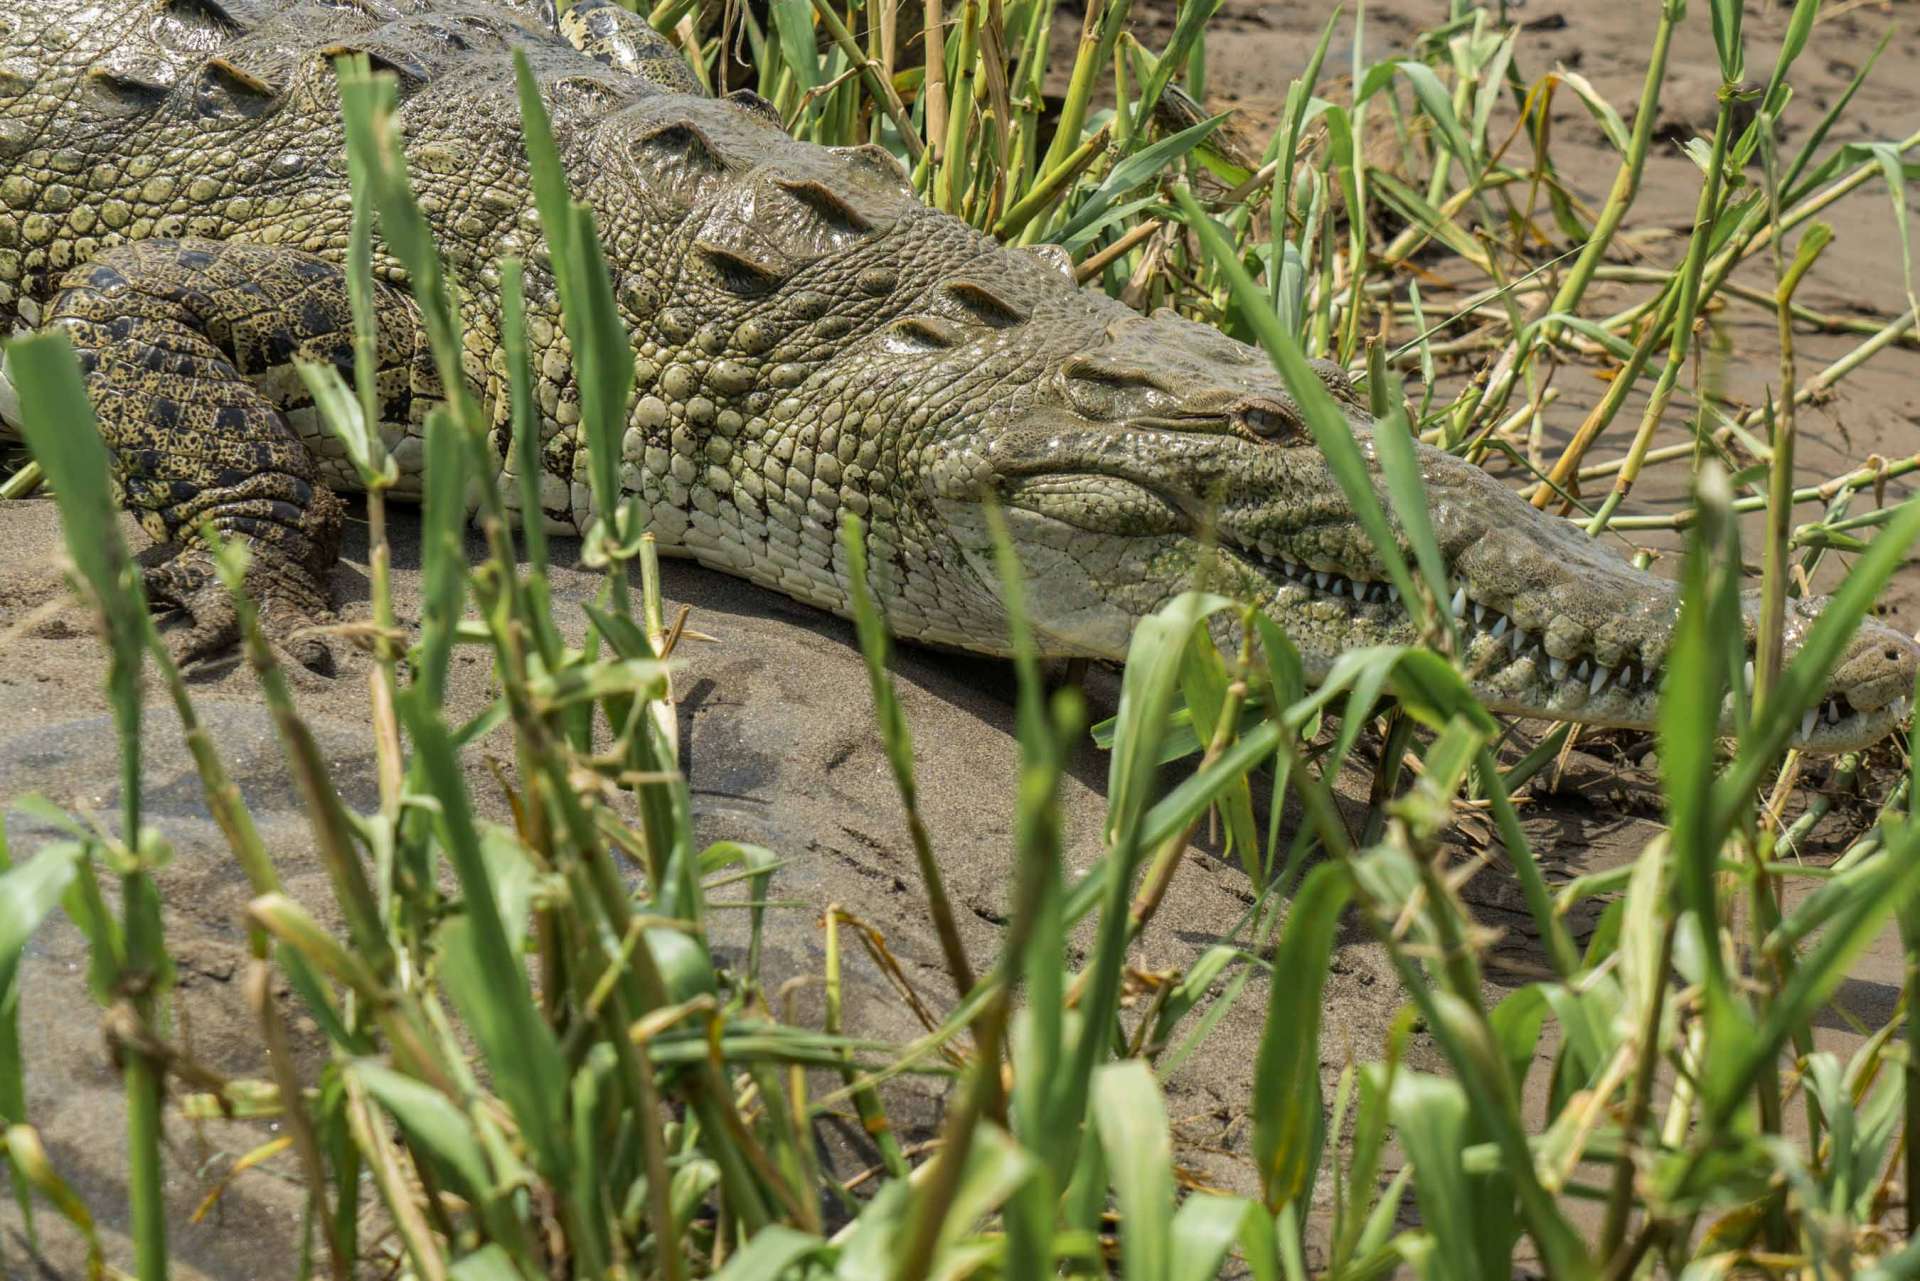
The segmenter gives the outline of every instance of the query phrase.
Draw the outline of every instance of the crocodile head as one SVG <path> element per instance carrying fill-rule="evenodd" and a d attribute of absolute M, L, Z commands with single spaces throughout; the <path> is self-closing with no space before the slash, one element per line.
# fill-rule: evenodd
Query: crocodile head
<path fill-rule="evenodd" d="M 954 438 L 929 477 L 943 515 L 967 546 L 981 547 L 979 496 L 991 493 L 1004 508 L 1028 576 L 1036 623 L 1055 648 L 1113 657 L 1124 651 L 1134 621 L 1182 589 L 1201 583 L 1256 604 L 1282 626 L 1300 650 L 1310 677 L 1322 677 L 1341 652 L 1368 645 L 1418 642 L 1416 626 L 1289 396 L 1261 353 L 1167 312 L 1146 317 L 1121 313 L 970 430 Z M 1477 696 L 1491 709 L 1518 715 L 1638 728 L 1652 725 L 1679 602 L 1675 584 L 1636 568 L 1559 519 L 1538 512 L 1480 468 L 1439 450 L 1417 445 L 1418 461 L 1448 577 L 1464 667 Z M 1842 751 L 1874 741 L 1905 720 L 1920 652 L 1912 639 L 1879 623 L 1863 623 L 1796 741 L 1815 751 Z M 1370 424 L 1342 370 L 1325 364 L 1316 370 L 1349 417 L 1384 508 L 1393 508 L 1374 459 Z M 1805 599 L 1790 606 L 1785 645 L 1795 652 L 1825 602 Z M 1750 654 L 1757 620 L 1757 597 L 1743 609 Z"/>
<path fill-rule="evenodd" d="M 1005 510 L 1025 570 L 1032 618 L 1049 653 L 1122 658 L 1137 620 L 1200 583 L 1257 603 L 1288 632 L 1315 678 L 1353 647 L 1419 641 L 1412 615 L 1387 589 L 1380 561 L 1263 353 L 1170 313 L 1145 316 L 1074 280 L 1059 258 L 1009 249 L 922 204 L 884 151 L 793 145 L 765 120 L 725 103 L 675 97 L 642 101 L 600 133 L 599 204 L 637 337 L 642 388 L 628 442 L 629 486 L 652 498 L 655 528 L 683 551 L 828 607 L 844 610 L 846 562 L 833 536 L 843 510 L 868 518 L 873 584 L 902 636 L 977 650 L 1005 650 L 1006 627 L 986 514 L 989 501 Z M 1677 610 L 1675 589 L 1530 507 L 1479 468 L 1424 447 L 1419 457 L 1462 626 L 1463 662 L 1481 699 L 1506 713 L 1627 726 L 1650 725 Z M 1920 646 L 1883 626 L 1863 626 L 1801 741 L 1829 751 L 1875 740 L 1903 718 Z M 1369 449 L 1369 424 L 1342 373 L 1321 371 Z M 1819 604 L 1796 605 L 1787 644 L 1797 646 Z M 667 220 L 681 228 L 681 244 L 664 248 L 648 229 Z M 660 206 L 636 218 L 634 193 Z"/>

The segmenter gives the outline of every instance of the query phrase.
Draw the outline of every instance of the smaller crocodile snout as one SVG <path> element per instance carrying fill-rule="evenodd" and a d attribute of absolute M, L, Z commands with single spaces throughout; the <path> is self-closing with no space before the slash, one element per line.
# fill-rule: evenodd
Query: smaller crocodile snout
<path fill-rule="evenodd" d="M 1920 646 L 1910 637 L 1876 621 L 1864 621 L 1851 647 L 1834 672 L 1831 685 L 1843 692 L 1853 707 L 1862 711 L 1873 711 L 1910 697 L 1913 691 L 1916 671 L 1920 669 Z"/>

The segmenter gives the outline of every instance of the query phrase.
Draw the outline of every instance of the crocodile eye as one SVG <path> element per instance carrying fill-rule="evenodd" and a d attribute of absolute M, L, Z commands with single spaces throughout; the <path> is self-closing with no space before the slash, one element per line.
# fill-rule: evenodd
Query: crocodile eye
<path fill-rule="evenodd" d="M 1298 415 L 1278 406 L 1269 404 L 1256 404 L 1239 409 L 1237 417 L 1248 432 L 1264 440 L 1294 440 L 1303 438 L 1306 434 Z"/>

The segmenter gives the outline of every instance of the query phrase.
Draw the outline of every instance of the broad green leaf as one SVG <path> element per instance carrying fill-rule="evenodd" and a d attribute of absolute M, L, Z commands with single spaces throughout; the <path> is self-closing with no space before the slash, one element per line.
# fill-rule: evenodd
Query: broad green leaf
<path fill-rule="evenodd" d="M 1393 1083 L 1391 1114 L 1399 1140 L 1415 1167 L 1414 1190 L 1423 1221 L 1435 1247 L 1423 1274 L 1441 1281 L 1480 1281 L 1510 1273 L 1505 1260 L 1482 1259 L 1474 1224 L 1486 1208 L 1477 1199 L 1460 1157 L 1470 1140 L 1467 1099 L 1457 1083 L 1425 1074 L 1402 1071 Z"/>
<path fill-rule="evenodd" d="M 1218 1275 L 1233 1245 L 1246 1241 L 1250 1221 L 1266 1217 L 1257 1204 L 1238 1196 L 1197 1193 L 1185 1198 L 1171 1223 L 1171 1281 L 1208 1281 Z M 1271 1251 L 1263 1256 L 1250 1249 L 1245 1256 L 1256 1277 L 1260 1277 L 1263 1263 L 1269 1277 L 1277 1264 Z"/>
<path fill-rule="evenodd" d="M 1002 1208 L 1040 1167 L 1036 1159 L 1010 1135 L 991 1122 L 982 1122 L 975 1132 L 968 1153 L 968 1159 L 941 1233 L 940 1254 L 962 1248 L 969 1233 L 982 1221 Z M 937 1253 L 934 1272 L 945 1272 Z"/>
<path fill-rule="evenodd" d="M 472 1119 L 441 1092 L 415 1079 L 366 1060 L 351 1065 L 348 1071 L 397 1122 L 413 1146 L 432 1155 L 462 1181 L 462 1195 L 477 1203 L 492 1195 L 492 1176 Z"/>
<path fill-rule="evenodd" d="M 1322 994 L 1340 918 L 1354 887 L 1345 865 L 1326 862 L 1308 874 L 1292 904 L 1273 961 L 1267 1012 L 1255 1065 L 1252 1106 L 1254 1154 L 1270 1213 L 1310 1194 L 1325 1140 L 1320 1073 L 1320 1026 L 1323 1013 Z"/>
<path fill-rule="evenodd" d="M 1578 97 L 1601 128 L 1611 145 L 1624 157 L 1630 150 L 1628 130 L 1620 114 L 1594 87 L 1585 76 L 1561 66 L 1554 71 L 1555 78 L 1573 87 Z"/>
<path fill-rule="evenodd" d="M 1516 1096 L 1522 1095 L 1525 1081 L 1536 1055 L 1548 1007 L 1543 984 L 1530 984 L 1511 993 L 1490 1010 L 1488 1016 L 1510 1074 Z"/>
<path fill-rule="evenodd" d="M 513 1263 L 510 1255 L 497 1244 L 489 1244 L 455 1261 L 448 1269 L 449 1281 L 525 1281 L 524 1275 Z"/>
<path fill-rule="evenodd" d="M 21 952 L 46 915 L 60 903 L 76 875 L 83 848 L 73 842 L 49 842 L 35 856 L 0 873 L 0 999 L 12 999 Z M 5 1120 L 16 1123 L 24 1118 L 10 1115 Z"/>
<path fill-rule="evenodd" d="M 822 1250 L 826 1244 L 818 1237 L 776 1224 L 761 1229 L 713 1275 L 713 1281 L 778 1281 L 801 1263 Z"/>
<path fill-rule="evenodd" d="M 1172 1272 L 1173 1156 L 1170 1134 L 1159 1085 L 1145 1061 L 1128 1059 L 1105 1066 L 1096 1074 L 1091 1103 L 1121 1219 L 1120 1239 L 1123 1270 L 1130 1281 L 1170 1281 Z"/>
<path fill-rule="evenodd" d="M 1093 224 L 1108 207 L 1125 194 L 1146 183 L 1157 180 L 1229 118 L 1230 113 L 1222 113 L 1145 147 L 1120 162 L 1082 202 L 1063 226 L 1047 237 L 1057 243 L 1065 243 Z"/>
<path fill-rule="evenodd" d="M 82 848 L 70 842 L 48 843 L 30 861 L 8 867 L 4 815 L 0 813 L 0 866 L 8 869 L 0 874 L 0 1128 L 26 1123 L 25 1074 L 19 1035 L 20 992 L 18 986 L 18 962 L 24 947 L 47 914 L 57 906 L 75 875 Z M 10 1161 L 16 1198 L 31 1244 L 34 1240 L 28 1174 L 16 1161 Z"/>
<path fill-rule="evenodd" d="M 1423 111 L 1438 127 L 1449 148 L 1471 178 L 1473 154 L 1469 141 L 1454 110 L 1451 95 L 1431 68 L 1417 61 L 1404 60 L 1396 64 L 1400 72 L 1411 84 Z"/>

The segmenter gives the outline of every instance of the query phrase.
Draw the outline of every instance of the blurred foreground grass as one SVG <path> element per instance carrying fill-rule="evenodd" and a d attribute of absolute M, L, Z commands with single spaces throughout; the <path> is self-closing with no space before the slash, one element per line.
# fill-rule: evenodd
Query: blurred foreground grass
<path fill-rule="evenodd" d="M 1920 835 L 1903 778 L 1860 840 L 1825 869 L 1780 858 L 1819 811 L 1783 830 L 1769 796 L 1797 777 L 1785 744 L 1848 636 L 1920 531 L 1920 506 L 1850 508 L 1907 463 L 1794 489 L 1794 408 L 1914 329 L 1914 314 L 1872 323 L 1808 313 L 1792 297 L 1828 242 L 1818 211 L 1865 182 L 1888 184 L 1905 254 L 1906 143 L 1824 145 L 1851 92 L 1779 150 L 1789 79 L 1820 5 L 1796 4 L 1777 63 L 1749 85 L 1739 0 L 1661 8 L 1633 123 L 1567 71 L 1529 78 L 1518 33 L 1463 3 L 1407 57 L 1321 84 L 1336 15 L 1261 156 L 1241 155 L 1202 111 L 1209 0 L 1188 0 L 1164 49 L 1134 39 L 1127 0 L 1090 4 L 1057 111 L 1046 102 L 1052 0 L 926 0 L 919 42 L 860 0 L 731 7 L 709 30 L 688 0 L 653 11 L 710 85 L 739 84 L 727 51 L 745 42 L 755 83 L 803 138 L 896 150 L 929 200 L 1006 240 L 1057 248 L 1082 276 L 1141 306 L 1175 305 L 1266 347 L 1366 521 L 1385 526 L 1344 421 L 1316 398 L 1305 358 L 1330 355 L 1363 372 L 1393 483 L 1414 488 L 1409 437 L 1531 470 L 1544 507 L 1606 482 L 1585 518 L 1598 536 L 1647 466 L 1690 467 L 1686 610 L 1663 695 L 1659 759 L 1670 828 L 1629 867 L 1555 888 L 1544 882 L 1509 798 L 1566 737 L 1519 752 L 1438 651 L 1356 652 L 1316 691 L 1275 623 L 1219 596 L 1185 594 L 1137 629 L 1113 724 L 1103 857 L 1076 879 L 1062 866 L 1056 793 L 1069 747 L 1089 728 L 1076 693 L 1044 689 L 1028 638 L 1018 635 L 1020 790 L 1003 948 L 978 958 L 940 928 L 956 998 L 935 1031 L 909 1046 L 869 1043 L 840 1026 L 838 919 L 829 919 L 826 1025 L 782 1022 L 760 971 L 760 907 L 744 966 L 721 968 L 703 933 L 711 888 L 744 879 L 763 903 L 775 852 L 694 842 L 653 549 L 613 472 L 632 373 L 590 220 L 561 184 L 537 98 L 522 89 L 542 218 L 580 373 L 598 524 L 584 550 L 607 574 L 581 647 L 564 644 L 548 606 L 544 539 L 511 530 L 502 496 L 478 486 L 487 560 L 462 556 L 467 480 L 483 466 L 480 413 L 459 393 L 429 422 L 419 635 L 394 629 L 383 531 L 388 464 L 370 421 L 371 382 L 303 371 L 370 492 L 377 812 L 346 810 L 239 587 L 245 549 L 222 554 L 256 670 L 328 869 L 344 939 L 290 897 L 149 618 L 129 553 L 115 536 L 71 540 L 75 585 L 101 617 L 126 774 L 117 829 L 14 798 L 65 835 L 0 873 L 0 1116 L 20 1207 L 94 1227 L 24 1116 L 16 960 L 39 920 L 63 907 L 82 929 L 125 1078 L 134 1258 L 94 1264 L 166 1275 L 158 1138 L 170 1075 L 185 1112 L 277 1118 L 285 1128 L 235 1168 L 291 1152 L 309 1198 L 302 1276 L 889 1278 L 1120 1273 L 1144 1281 L 1307 1275 L 1308 1208 L 1319 1205 L 1317 1275 L 1488 1279 L 1530 1266 L 1554 1277 L 1920 1276 L 1907 1191 L 1920 1175 L 1920 1026 L 1905 1016 L 1920 976 Z M 207 1090 L 169 1038 L 167 953 L 153 873 L 167 847 L 140 809 L 142 673 L 155 674 L 183 721 L 207 800 L 256 894 L 248 913 L 263 1076 Z M 1675 25 L 1711 21 L 1725 81 L 1713 134 L 1689 147 L 1702 170 L 1697 222 L 1681 261 L 1657 273 L 1617 267 L 1608 250 L 1632 214 Z M 1249 1114 L 1258 1197 L 1181 1189 L 1159 1082 L 1196 1052 L 1257 971 L 1272 975 Z M 343 64 L 342 93 L 356 177 L 355 271 L 364 271 L 374 229 L 408 268 L 449 387 L 460 388 L 458 318 L 406 178 L 385 81 Z M 10 345 L 34 454 L 72 531 L 114 530 L 104 456 L 64 341 L 46 335 Z M 1188 971 L 1126 1009 L 1127 960 L 1209 814 L 1252 879 L 1253 905 Z M 1540 936 L 1545 977 L 1488 1006 L 1476 926 L 1440 840 L 1462 803 L 1486 809 Z M 1785 670 L 1763 668 L 1750 706 L 1724 641 L 1742 573 L 1735 514 L 1767 512 L 1764 589 L 1778 602 L 1830 555 L 1855 556 L 1834 604 Z M 1779 316 L 1781 384 L 1771 404 L 1741 413 L 1694 384 L 1694 442 L 1655 450 L 1651 435 L 1687 378 L 1700 317 L 1736 304 Z M 1407 1006 L 1388 1043 L 1321 1092 L 1321 996 L 1337 925 L 1349 911 L 1391 957 Z M 1845 1062 L 1815 1047 L 1814 1023 L 1850 964 L 1891 918 L 1908 949 L 1902 1007 Z M 1543 121 L 1557 92 L 1576 92 L 1619 152 L 1618 178 L 1599 209 L 1585 209 L 1554 173 Z M 456 759 L 465 742 L 504 724 L 516 745 L 511 829 L 479 819 Z M 914 754 L 888 672 L 885 622 L 864 596 L 855 602 L 887 756 L 911 813 Z M 888 1081 L 909 1072 L 953 1078 L 939 1143 L 909 1159 L 888 1121 Z M 1551 457 L 1539 427 L 1556 369 L 1598 365 L 1613 379 L 1568 446 Z M 811 1123 L 846 1106 L 858 1111 L 882 1169 L 856 1192 L 821 1166 Z M 502 271 L 520 478 L 536 483 L 520 266 Z M 456 644 L 486 647 L 502 693 L 475 723 L 448 724 L 440 700 Z M 1334 805 L 1333 780 L 1377 729 L 1377 806 L 1357 838 Z M 318 1079 L 300 1079 L 271 985 L 285 980 L 333 1050 Z M 1860 330 L 1854 353 L 1802 381 L 1791 348 L 1796 326 Z M 1406 600 L 1444 601 L 1430 537 L 1410 527 L 1416 557 L 1392 568 Z M 1595 459 L 1634 387 L 1651 393 L 1624 453 Z M 951 921 L 933 850 L 919 846 L 922 887 L 935 923 Z M 1453 1070 L 1429 1075 L 1404 1062 L 1417 1023 Z M 1731 688 L 1747 731 L 1725 751 L 1709 729 Z M 1593 314 L 1595 281 L 1645 287 L 1624 311 Z M 1608 903 L 1582 951 L 1566 915 L 1596 895 Z M 1548 1073 L 1544 1119 L 1519 1107 L 1531 1071 Z M 1200 764 L 1169 787 L 1160 765 L 1187 744 Z M 1076 971 L 1067 932 L 1091 918 L 1094 944 Z M 1003 542 L 1002 566 L 1017 619 L 1021 572 Z M 1743 263 L 1767 269 L 1772 290 L 1733 281 Z M 1783 882 L 1819 880 L 1789 911 Z M 841 531 L 856 566 L 864 531 Z"/>

